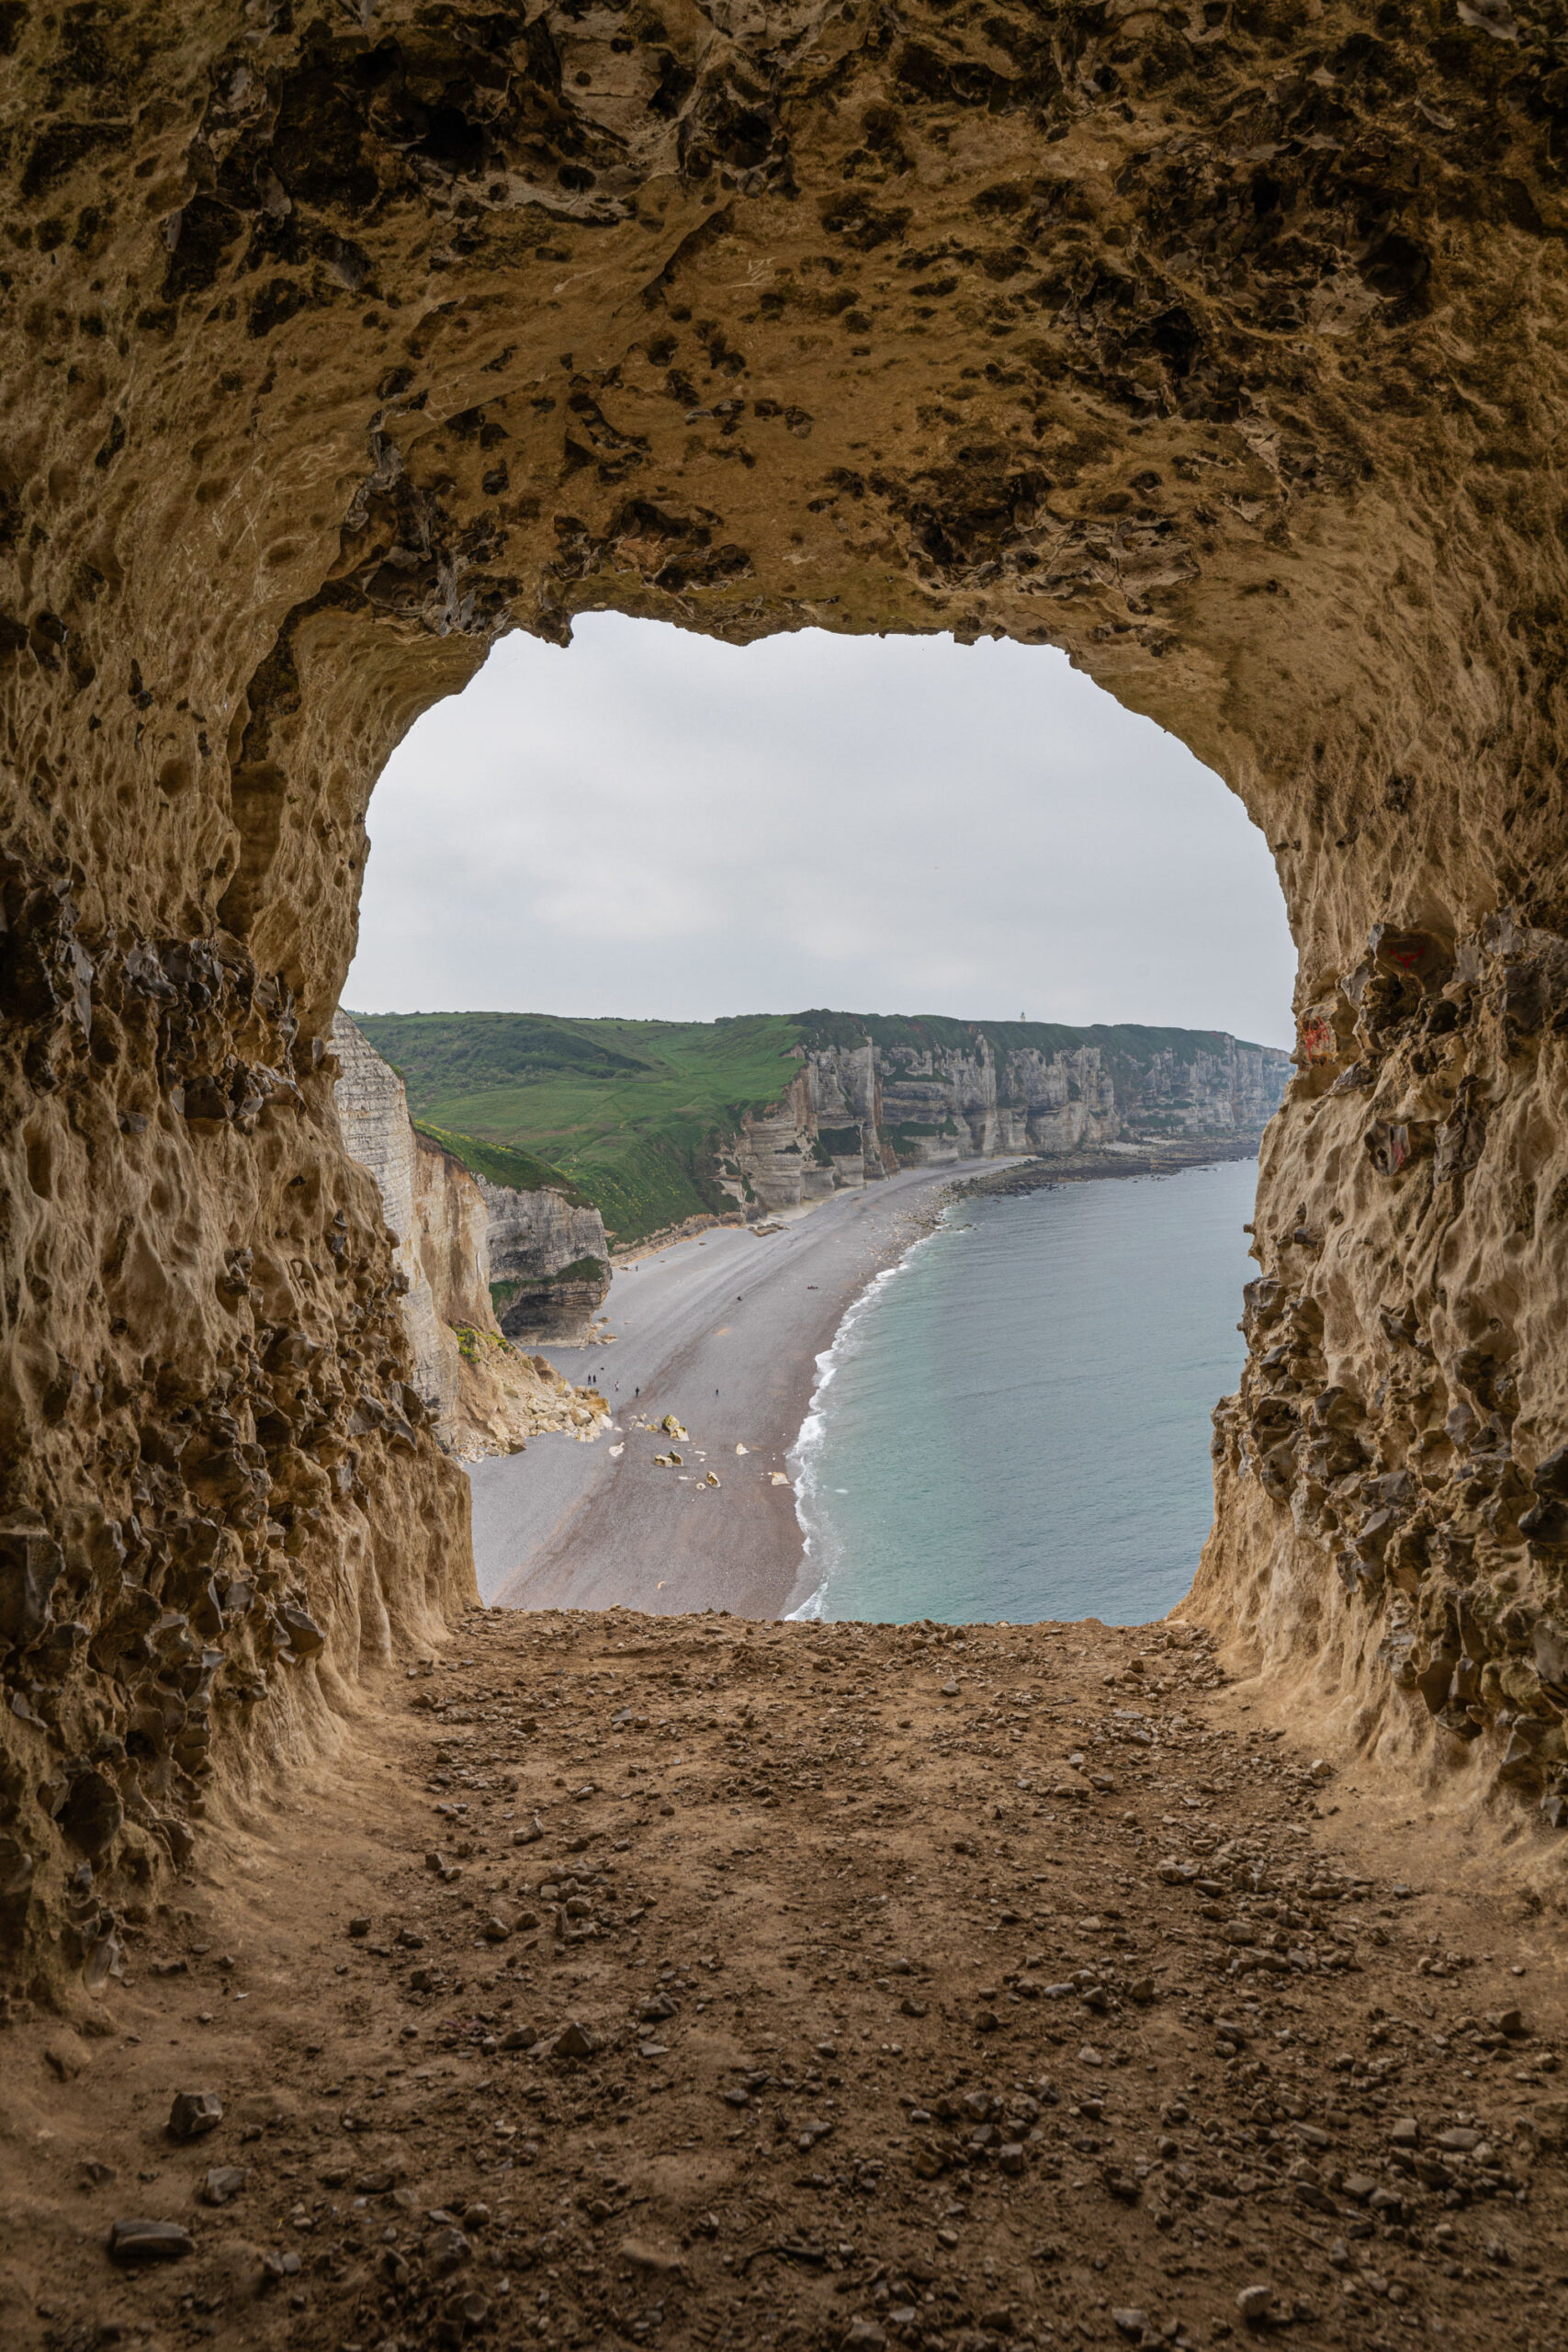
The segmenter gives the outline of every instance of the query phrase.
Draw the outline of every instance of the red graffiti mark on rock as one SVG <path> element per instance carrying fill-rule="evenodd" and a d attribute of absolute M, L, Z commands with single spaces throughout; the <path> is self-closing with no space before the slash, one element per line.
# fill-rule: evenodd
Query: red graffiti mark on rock
<path fill-rule="evenodd" d="M 1337 1038 L 1332 1022 L 1325 1015 L 1314 1014 L 1304 1017 L 1301 1028 L 1301 1049 L 1309 1065 L 1335 1058 L 1337 1052 Z"/>
<path fill-rule="evenodd" d="M 1438 941 L 1428 933 L 1384 929 L 1373 933 L 1373 951 L 1378 963 L 1406 977 L 1428 978 L 1452 963 Z"/>

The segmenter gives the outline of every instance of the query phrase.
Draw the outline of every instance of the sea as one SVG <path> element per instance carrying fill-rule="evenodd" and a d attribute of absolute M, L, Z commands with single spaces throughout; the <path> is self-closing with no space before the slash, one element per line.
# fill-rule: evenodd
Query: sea
<path fill-rule="evenodd" d="M 1256 1272 L 1242 1227 L 1252 1216 L 1258 1166 L 1248 1159 L 1151 1177 L 1067 1183 L 1020 1196 L 963 1199 L 852 1304 L 818 1367 L 810 1410 L 790 1458 L 812 1589 L 795 1617 L 886 1622 L 1077 1619 L 1138 1624 L 1168 1613 L 1190 1586 L 1212 1518 L 1211 1409 L 1236 1384 L 1245 1352 L 1237 1329 L 1243 1283 Z"/>

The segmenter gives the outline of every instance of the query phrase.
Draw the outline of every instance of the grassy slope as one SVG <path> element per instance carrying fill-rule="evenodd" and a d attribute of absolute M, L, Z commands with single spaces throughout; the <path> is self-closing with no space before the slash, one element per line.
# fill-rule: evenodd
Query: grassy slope
<path fill-rule="evenodd" d="M 744 1111 L 777 1102 L 796 1071 L 787 1054 L 801 1034 L 799 1021 L 778 1015 L 705 1023 L 556 1020 L 500 1014 L 355 1015 L 372 1045 L 403 1075 L 413 1116 L 467 1159 L 466 1138 L 536 1155 L 559 1170 L 599 1207 L 613 1236 L 625 1240 L 705 1210 L 733 1206 L 712 1180 L 716 1147 Z"/>
<path fill-rule="evenodd" d="M 485 1013 L 353 1015 L 370 1043 L 403 1075 L 415 1123 L 493 1181 L 516 1184 L 569 1183 L 599 1208 L 613 1238 L 626 1241 L 698 1213 L 734 1205 L 713 1181 L 723 1141 L 745 1111 L 776 1103 L 797 1069 L 789 1050 L 798 1043 L 955 1047 L 971 1051 L 981 1026 L 998 1056 L 1031 1046 L 1046 1054 L 1098 1044 L 1113 1073 L 1146 1067 L 1156 1052 L 1168 1048 L 1182 1062 L 1224 1043 L 1218 1033 L 1135 1025 L 1077 1027 L 1048 1023 L 967 1023 L 943 1017 L 865 1016 L 815 1011 L 799 1015 L 741 1017 L 705 1024 Z"/>
<path fill-rule="evenodd" d="M 495 1183 L 521 1191 L 554 1189 L 575 1206 L 590 1204 L 587 1195 L 561 1170 L 526 1150 L 504 1145 L 491 1144 L 464 1133 L 450 1131 L 417 1116 L 412 1120 L 417 1131 L 443 1148 L 468 1168 Z"/>

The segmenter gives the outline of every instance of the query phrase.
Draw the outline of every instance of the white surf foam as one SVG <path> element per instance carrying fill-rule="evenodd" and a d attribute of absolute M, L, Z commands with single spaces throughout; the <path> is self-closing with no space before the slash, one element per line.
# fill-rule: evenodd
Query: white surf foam
<path fill-rule="evenodd" d="M 818 1491 L 819 1461 L 827 1428 L 827 1393 L 857 1342 L 857 1328 L 888 1285 L 909 1270 L 919 1253 L 946 1227 L 946 1211 L 941 1225 L 914 1242 L 894 1264 L 878 1272 L 848 1307 L 828 1350 L 815 1357 L 818 1377 L 799 1434 L 784 1458 L 792 1473 L 797 1520 L 802 1532 L 804 1555 L 803 1574 L 818 1571 L 817 1586 L 805 1601 L 785 1614 L 785 1622 L 821 1621 L 837 1562 L 827 1529 L 814 1508 Z"/>

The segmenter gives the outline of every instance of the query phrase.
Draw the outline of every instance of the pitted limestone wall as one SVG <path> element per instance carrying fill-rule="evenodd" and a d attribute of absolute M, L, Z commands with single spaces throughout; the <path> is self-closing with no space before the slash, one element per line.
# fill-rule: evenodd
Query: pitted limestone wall
<path fill-rule="evenodd" d="M 304 1744 L 378 1646 L 469 1589 L 460 1483 L 405 1401 L 410 1368 L 374 1187 L 342 1155 L 321 1054 L 352 947 L 369 787 L 404 728 L 513 625 L 564 639 L 574 611 L 609 605 L 744 640 L 781 628 L 944 630 L 1055 643 L 1223 773 L 1268 831 L 1298 938 L 1310 1057 L 1266 1151 L 1250 1373 L 1231 1427 L 1203 1605 L 1308 1664 L 1331 1637 L 1375 1724 L 1479 1718 L 1427 1736 L 1545 1786 L 1562 1686 L 1538 1661 L 1564 1560 L 1552 1463 L 1568 1433 L 1568 1231 L 1556 975 L 1568 946 L 1562 768 L 1568 359 L 1559 175 L 1568 64 L 1556 10 L 1513 4 L 1000 0 L 970 17 L 927 0 L 579 8 L 383 0 L 371 11 L 86 0 L 1 9 L 0 754 L 5 758 L 0 1433 L 6 1924 L 24 1971 L 114 1951 L 114 1905 L 250 1754 Z M 1431 943 L 1414 976 L 1372 943 L 1385 924 Z"/>
<path fill-rule="evenodd" d="M 1457 943 L 1438 933 L 1382 933 L 1363 963 L 1306 1012 L 1301 1071 L 1266 1150 L 1254 1252 L 1262 1270 L 1246 1295 L 1248 1361 L 1240 1392 L 1214 1415 L 1220 1509 L 1195 1596 L 1287 1672 L 1320 1653 L 1346 1728 L 1431 1754 L 1439 1769 L 1483 1792 L 1494 1783 L 1539 1800 L 1552 1826 L 1568 1826 L 1568 1463 L 1561 1380 L 1564 1316 L 1561 1262 L 1568 1208 L 1568 1146 L 1560 1114 L 1568 1055 L 1568 944 L 1502 915 Z M 1408 1703 L 1380 1721 L 1380 1702 L 1392 1686 Z"/>

